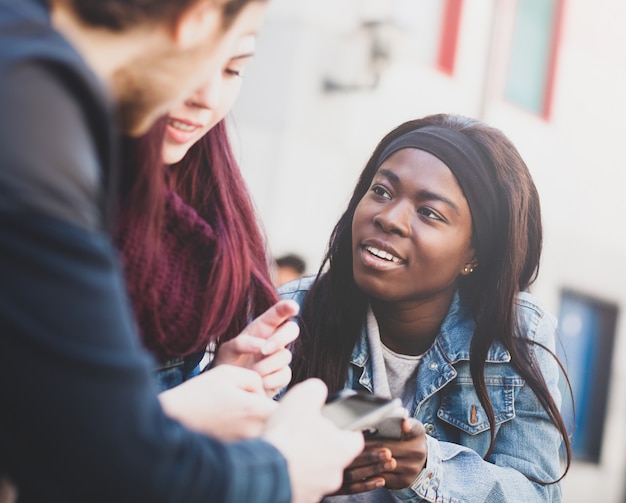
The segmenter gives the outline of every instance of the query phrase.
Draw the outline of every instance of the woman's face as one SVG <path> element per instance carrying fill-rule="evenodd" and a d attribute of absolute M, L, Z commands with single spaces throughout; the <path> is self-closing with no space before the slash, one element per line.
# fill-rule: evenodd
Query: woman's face
<path fill-rule="evenodd" d="M 156 119 L 171 110 L 193 91 L 222 72 L 244 36 L 255 34 L 264 20 L 268 6 L 267 1 L 250 1 L 240 12 L 225 31 L 223 25 L 223 2 L 195 2 L 181 13 L 178 21 L 157 26 L 156 37 L 160 37 L 152 50 L 143 50 L 130 61 L 108 78 L 118 106 L 118 118 L 123 131 L 133 136 L 145 133 Z M 164 31 L 167 37 L 161 36 Z"/>
<path fill-rule="evenodd" d="M 254 54 L 256 36 L 253 32 L 241 35 L 235 50 L 232 55 L 223 67 L 219 68 L 205 85 L 197 90 L 180 105 L 172 109 L 168 117 L 163 149 L 163 156 L 165 164 L 172 164 L 181 160 L 190 148 L 214 126 L 225 117 L 232 107 L 240 91 L 244 68 Z"/>
<path fill-rule="evenodd" d="M 357 206 L 352 223 L 353 272 L 356 284 L 369 296 L 382 301 L 427 300 L 443 295 L 448 296 L 454 291 L 459 274 L 465 274 L 464 267 L 469 264 L 475 264 L 474 251 L 471 244 L 472 222 L 469 207 L 454 175 L 441 160 L 422 150 L 407 148 L 395 152 L 378 169 L 367 192 Z"/>

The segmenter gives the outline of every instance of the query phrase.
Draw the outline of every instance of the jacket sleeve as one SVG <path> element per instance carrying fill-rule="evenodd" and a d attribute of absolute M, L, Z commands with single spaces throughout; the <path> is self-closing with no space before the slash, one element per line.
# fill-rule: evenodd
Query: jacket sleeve
<path fill-rule="evenodd" d="M 529 386 L 523 385 L 515 397 L 515 417 L 501 424 L 497 432 L 494 450 L 488 460 L 484 460 L 474 450 L 453 443 L 440 441 L 428 436 L 428 462 L 426 468 L 409 488 L 393 493 L 401 501 L 453 502 L 476 503 L 559 503 L 562 497 L 560 483 L 544 485 L 529 480 L 526 475 L 547 482 L 558 480 L 562 473 L 559 453 L 562 441 L 560 434 L 548 417 L 536 396 Z M 548 388 L 559 407 L 561 396 L 558 388 L 559 372 L 558 364 L 551 354 L 537 345 L 532 345 L 538 365 L 542 372 Z M 554 351 L 555 341 L 556 319 L 543 312 L 528 328 L 530 337 Z"/>
<path fill-rule="evenodd" d="M 98 229 L 99 214 L 92 202 L 99 175 L 87 164 L 94 161 L 82 138 L 70 134 L 81 129 L 81 119 L 64 87 L 52 78 L 40 80 L 41 93 L 27 96 L 4 84 L 11 79 L 3 77 L 0 110 L 20 111 L 20 116 L 3 116 L 0 132 L 0 376 L 0 456 L 23 501 L 104 502 L 246 501 L 265 502 L 290 501 L 290 489 L 286 461 L 274 447 L 260 440 L 228 444 L 189 431 L 163 414 L 151 374 L 151 361 L 139 344 L 114 249 L 108 237 Z M 35 148 L 26 139 L 50 135 L 51 141 L 38 143 Z M 86 161 L 83 172 L 75 162 Z M 63 107 L 56 98 L 67 101 L 68 107 Z"/>

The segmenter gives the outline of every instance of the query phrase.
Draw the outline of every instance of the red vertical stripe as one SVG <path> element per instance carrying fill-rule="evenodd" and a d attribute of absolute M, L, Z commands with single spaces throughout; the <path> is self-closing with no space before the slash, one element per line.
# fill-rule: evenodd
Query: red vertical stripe
<path fill-rule="evenodd" d="M 462 8 L 463 0 L 445 0 L 442 22 L 441 37 L 439 46 L 438 63 L 438 67 L 441 71 L 450 75 L 454 74 L 454 69 Z"/>
<path fill-rule="evenodd" d="M 565 4 L 565 0 L 555 0 L 555 9 L 553 25 L 553 31 L 545 85 L 545 94 L 543 104 L 542 116 L 546 121 L 550 118 L 552 107 L 555 82 L 557 61 L 561 40 L 562 29 L 564 17 Z"/>

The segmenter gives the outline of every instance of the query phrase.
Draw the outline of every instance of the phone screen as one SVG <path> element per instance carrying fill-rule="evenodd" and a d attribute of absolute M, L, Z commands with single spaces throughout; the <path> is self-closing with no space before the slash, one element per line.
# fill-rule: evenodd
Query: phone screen
<path fill-rule="evenodd" d="M 379 423 L 387 418 L 401 418 L 406 417 L 406 412 L 399 399 L 388 399 L 368 394 L 358 393 L 352 390 L 344 390 L 330 397 L 327 403 L 322 410 L 322 414 L 332 421 L 340 428 L 365 431 L 370 430 L 376 430 Z"/>
<path fill-rule="evenodd" d="M 359 395 L 354 395 L 349 397 L 332 402 L 326 405 L 323 410 L 323 414 L 341 428 L 349 427 L 349 425 L 363 417 L 377 410 L 388 403 L 388 400 L 375 398 L 371 400 Z"/>

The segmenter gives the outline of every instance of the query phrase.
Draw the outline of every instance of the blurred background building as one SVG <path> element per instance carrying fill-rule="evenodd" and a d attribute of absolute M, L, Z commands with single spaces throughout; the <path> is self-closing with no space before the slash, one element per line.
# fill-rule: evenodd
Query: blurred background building
<path fill-rule="evenodd" d="M 272 0 L 269 18 L 260 36 L 255 60 L 250 66 L 234 113 L 233 130 L 244 175 L 252 191 L 274 256 L 294 251 L 306 259 L 310 273 L 317 270 L 333 226 L 346 205 L 357 177 L 373 149 L 385 133 L 404 121 L 431 113 L 450 112 L 477 117 L 503 130 L 514 141 L 532 171 L 542 199 L 545 239 L 541 271 L 533 290 L 560 319 L 561 354 L 565 356 L 574 389 L 576 408 L 568 417 L 576 426 L 574 437 L 575 463 L 564 483 L 564 502 L 626 503 L 626 327 L 623 314 L 626 304 L 626 8 L 625 0 L 329 0 Z"/>

